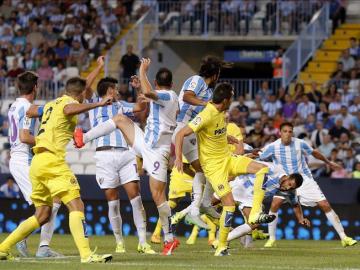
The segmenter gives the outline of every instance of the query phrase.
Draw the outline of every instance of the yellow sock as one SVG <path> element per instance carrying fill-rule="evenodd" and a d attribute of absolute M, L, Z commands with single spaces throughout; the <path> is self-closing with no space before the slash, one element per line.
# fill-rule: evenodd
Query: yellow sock
<path fill-rule="evenodd" d="M 269 168 L 267 167 L 265 167 L 258 171 L 255 175 L 253 199 L 253 204 L 251 212 L 256 213 L 260 212 L 261 210 L 263 200 L 265 195 L 265 191 L 262 188 L 265 176 L 265 174 L 269 172 Z"/>
<path fill-rule="evenodd" d="M 220 219 L 219 236 L 219 243 L 218 248 L 222 248 L 227 246 L 227 240 L 231 225 L 235 210 L 235 206 L 224 206 L 222 211 Z"/>
<path fill-rule="evenodd" d="M 69 215 L 69 224 L 70 230 L 76 245 L 79 251 L 80 255 L 80 257 L 84 259 L 88 257 L 91 253 L 91 249 L 90 251 L 88 236 L 86 234 L 86 225 L 85 220 L 84 213 L 79 211 L 71 211 Z"/>
<path fill-rule="evenodd" d="M 159 217 L 155 228 L 155 229 L 153 233 L 153 235 L 157 235 L 160 236 L 162 227 L 161 226 L 161 222 Z"/>
<path fill-rule="evenodd" d="M 209 227 L 208 236 L 208 240 L 211 241 L 215 240 L 216 228 L 216 224 L 214 224 L 210 218 L 208 218 L 204 213 L 201 217 L 201 218 Z"/>
<path fill-rule="evenodd" d="M 189 237 L 190 238 L 197 238 L 198 233 L 199 231 L 199 227 L 196 225 L 194 225 L 191 233 Z"/>
<path fill-rule="evenodd" d="M 7 252 L 9 251 L 11 247 L 15 245 L 18 242 L 24 239 L 35 230 L 39 228 L 40 226 L 39 222 L 38 221 L 35 216 L 32 216 L 20 224 L 19 225 L 0 245 L 0 251 Z"/>

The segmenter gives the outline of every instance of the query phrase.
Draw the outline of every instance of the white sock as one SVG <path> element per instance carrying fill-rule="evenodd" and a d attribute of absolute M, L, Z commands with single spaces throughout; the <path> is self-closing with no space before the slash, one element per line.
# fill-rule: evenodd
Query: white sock
<path fill-rule="evenodd" d="M 166 201 L 156 208 L 158 208 L 159 216 L 164 234 L 164 240 L 167 241 L 171 241 L 173 240 L 173 236 L 170 219 L 171 215 L 171 210 L 169 205 L 167 201 Z"/>
<path fill-rule="evenodd" d="M 83 135 L 83 140 L 85 144 L 95 139 L 111 133 L 112 132 L 117 129 L 115 122 L 111 119 L 110 119 L 106 121 L 89 130 L 88 132 Z"/>
<path fill-rule="evenodd" d="M 190 212 L 192 207 L 190 203 L 190 205 L 184 209 L 179 212 L 184 216 Z"/>
<path fill-rule="evenodd" d="M 202 201 L 202 205 L 205 207 L 211 207 L 211 200 L 214 193 L 214 190 L 211 185 L 209 181 L 206 181 L 206 183 L 204 189 Z"/>
<path fill-rule="evenodd" d="M 53 203 L 52 211 L 50 219 L 48 223 L 44 224 L 41 228 L 40 240 L 39 247 L 45 246 L 49 246 L 53 235 L 57 213 L 61 205 L 60 203 Z"/>
<path fill-rule="evenodd" d="M 108 207 L 109 207 L 108 211 L 108 215 L 109 219 L 116 241 L 116 243 L 123 242 L 122 231 L 122 219 L 120 213 L 120 201 L 118 200 L 114 200 L 112 201 L 108 201 Z"/>
<path fill-rule="evenodd" d="M 203 191 L 203 186 L 206 182 L 206 179 L 203 173 L 199 172 L 197 172 L 194 177 L 193 184 L 192 202 L 191 205 L 191 215 L 195 215 L 195 216 L 200 214 L 200 207 Z"/>
<path fill-rule="evenodd" d="M 276 212 L 269 211 L 269 215 L 274 215 L 277 217 L 272 222 L 268 224 L 268 230 L 269 236 L 269 240 L 276 240 L 276 233 L 278 218 L 278 213 Z"/>
<path fill-rule="evenodd" d="M 330 223 L 331 223 L 337 232 L 342 241 L 346 236 L 344 229 L 339 218 L 333 209 L 332 210 L 326 213 L 325 214 Z"/>
<path fill-rule="evenodd" d="M 141 245 L 146 243 L 146 215 L 145 210 L 143 206 L 141 196 L 136 196 L 138 197 L 133 198 L 130 202 L 132 206 L 134 223 L 137 229 L 139 240 L 139 244 L 141 244 Z"/>
<path fill-rule="evenodd" d="M 247 234 L 252 231 L 251 227 L 247 224 L 246 223 L 237 227 L 231 231 L 228 235 L 227 241 L 231 241 L 242 236 Z"/>

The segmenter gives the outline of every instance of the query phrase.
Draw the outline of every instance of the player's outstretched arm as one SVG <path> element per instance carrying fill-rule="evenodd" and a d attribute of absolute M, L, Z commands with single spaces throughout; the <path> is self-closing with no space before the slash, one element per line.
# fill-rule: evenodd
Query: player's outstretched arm
<path fill-rule="evenodd" d="M 183 97 L 183 101 L 190 104 L 190 105 L 199 106 L 206 106 L 207 102 L 200 99 L 196 97 L 196 93 L 190 90 L 185 90 Z"/>
<path fill-rule="evenodd" d="M 81 113 L 86 112 L 95 108 L 100 107 L 106 106 L 111 104 L 113 100 L 113 96 L 105 96 L 100 102 L 94 103 L 74 103 L 68 104 L 64 107 L 63 112 L 66 116 L 76 115 Z"/>
<path fill-rule="evenodd" d="M 185 126 L 178 132 L 175 138 L 175 152 L 176 158 L 174 164 L 174 165 L 180 173 L 183 173 L 182 151 L 182 149 L 184 138 L 185 137 L 190 135 L 195 132 L 188 126 Z"/>
<path fill-rule="evenodd" d="M 33 105 L 31 105 L 27 111 L 26 113 L 26 117 L 31 118 L 35 118 L 42 117 L 43 113 L 43 106 Z"/>
<path fill-rule="evenodd" d="M 104 66 L 105 62 L 104 61 L 104 56 L 99 56 L 97 59 L 97 67 L 87 76 L 86 81 L 85 99 L 89 99 L 92 97 L 93 93 L 93 91 L 91 87 L 95 80 L 98 75 L 101 71 Z"/>
<path fill-rule="evenodd" d="M 339 170 L 343 168 L 338 164 L 327 159 L 322 153 L 317 150 L 314 150 L 312 153 L 313 156 L 317 159 L 322 161 L 329 166 L 330 166 L 330 168 L 334 170 Z"/>
<path fill-rule="evenodd" d="M 147 72 L 149 68 L 151 61 L 149 58 L 142 58 L 139 70 L 140 82 L 142 91 L 145 96 L 146 97 L 156 101 L 157 100 L 159 99 L 157 92 L 153 90 L 153 89 L 149 81 L 147 76 Z"/>
<path fill-rule="evenodd" d="M 303 225 L 307 227 L 311 227 L 311 222 L 306 218 L 304 218 L 301 205 L 299 204 L 301 203 L 298 203 L 293 206 L 294 213 L 299 223 L 299 224 Z"/>

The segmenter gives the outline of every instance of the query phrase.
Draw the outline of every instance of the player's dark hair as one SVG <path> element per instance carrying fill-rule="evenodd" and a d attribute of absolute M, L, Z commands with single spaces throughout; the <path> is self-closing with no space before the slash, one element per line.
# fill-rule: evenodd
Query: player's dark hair
<path fill-rule="evenodd" d="M 169 88 L 172 87 L 172 73 L 169 69 L 165 68 L 160 68 L 156 74 L 156 75 L 155 79 L 158 86 L 167 87 Z"/>
<path fill-rule="evenodd" d="M 105 77 L 100 80 L 97 85 L 97 94 L 101 97 L 105 96 L 109 87 L 111 87 L 115 88 L 117 83 L 118 83 L 118 80 L 114 78 L 110 77 Z"/>
<path fill-rule="evenodd" d="M 79 95 L 85 90 L 86 86 L 86 80 L 79 77 L 71 77 L 67 82 L 65 88 L 65 93 L 73 96 L 77 96 Z"/>
<path fill-rule="evenodd" d="M 280 131 L 284 128 L 282 127 L 286 127 L 287 126 L 292 128 L 293 130 L 294 126 L 291 122 L 283 122 L 280 126 Z"/>
<path fill-rule="evenodd" d="M 200 68 L 199 72 L 199 76 L 206 78 L 209 78 L 215 75 L 219 74 L 220 71 L 222 66 L 223 66 L 223 62 L 217 57 L 209 55 L 210 56 L 207 56 L 202 59 Z"/>
<path fill-rule="evenodd" d="M 233 95 L 234 89 L 232 85 L 228 83 L 219 83 L 221 84 L 217 84 L 213 93 L 213 95 L 212 102 L 216 104 L 220 104 L 223 100 L 227 99 L 231 99 Z"/>
<path fill-rule="evenodd" d="M 38 80 L 38 76 L 36 73 L 29 71 L 25 71 L 27 72 L 22 73 L 17 76 L 17 85 L 21 96 L 22 95 L 26 95 L 31 94 L 35 87 L 36 87 Z"/>
<path fill-rule="evenodd" d="M 297 173 L 292 173 L 294 174 L 289 175 L 290 178 L 294 180 L 295 180 L 296 186 L 296 188 L 298 188 L 302 185 L 303 181 L 303 178 L 301 174 Z"/>

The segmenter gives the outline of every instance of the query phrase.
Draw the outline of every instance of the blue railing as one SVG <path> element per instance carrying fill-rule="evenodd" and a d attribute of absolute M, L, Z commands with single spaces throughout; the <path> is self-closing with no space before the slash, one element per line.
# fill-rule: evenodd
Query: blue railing
<path fill-rule="evenodd" d="M 311 22 L 307 26 L 300 34 L 297 39 L 286 51 L 282 58 L 283 60 L 283 77 L 282 83 L 284 87 L 287 87 L 290 83 L 297 75 L 301 70 L 306 63 L 314 54 L 317 49 L 322 43 L 326 39 L 330 36 L 329 11 L 329 3 L 325 3 L 323 7 L 317 12 L 313 15 Z"/>

